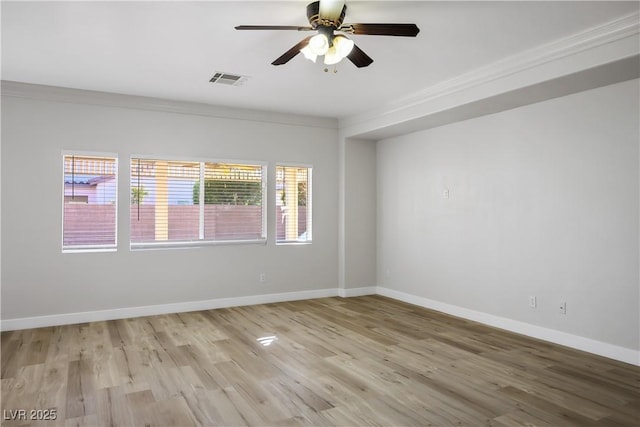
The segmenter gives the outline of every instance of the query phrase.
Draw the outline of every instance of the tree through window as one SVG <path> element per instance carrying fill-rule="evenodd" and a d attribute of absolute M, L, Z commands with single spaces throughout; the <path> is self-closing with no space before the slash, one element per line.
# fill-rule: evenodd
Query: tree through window
<path fill-rule="evenodd" d="M 130 216 L 131 248 L 174 245 L 192 245 L 204 242 L 245 242 L 266 240 L 264 196 L 266 166 L 262 164 L 238 164 L 218 162 L 207 162 L 133 158 L 131 162 L 131 188 L 132 200 Z"/>

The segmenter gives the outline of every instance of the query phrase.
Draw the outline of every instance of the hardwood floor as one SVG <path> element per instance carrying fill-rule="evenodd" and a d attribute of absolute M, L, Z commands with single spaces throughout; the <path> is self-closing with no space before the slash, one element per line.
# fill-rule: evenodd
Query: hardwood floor
<path fill-rule="evenodd" d="M 3 425 L 9 426 L 42 425 L 137 426 L 246 425 L 265 426 L 418 426 L 481 425 L 504 426 L 640 426 L 640 368 L 477 324 L 378 296 L 347 298 L 330 298 L 91 323 L 2 333 L 1 373 Z M 56 420 L 37 420 L 53 413 Z"/>

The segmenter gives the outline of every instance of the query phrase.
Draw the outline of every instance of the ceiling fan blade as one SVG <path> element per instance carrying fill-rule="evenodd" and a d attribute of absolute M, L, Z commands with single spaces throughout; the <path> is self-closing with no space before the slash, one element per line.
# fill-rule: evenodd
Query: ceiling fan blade
<path fill-rule="evenodd" d="M 371 58 L 363 51 L 356 45 L 354 45 L 351 51 L 347 57 L 356 67 L 360 68 L 368 66 L 373 62 L 373 59 Z"/>
<path fill-rule="evenodd" d="M 300 27 L 302 26 L 282 26 L 260 25 L 240 25 L 235 27 L 236 30 L 286 30 L 307 31 L 311 31 L 314 29 L 309 26 Z"/>
<path fill-rule="evenodd" d="M 338 23 L 342 14 L 345 7 L 344 0 L 320 0 L 319 5 L 319 16 L 321 20 L 328 20 L 333 22 Z"/>
<path fill-rule="evenodd" d="M 418 27 L 414 24 L 400 24 L 378 23 L 374 23 L 362 24 L 359 23 L 355 24 L 342 25 L 337 31 L 340 31 L 357 35 L 375 35 L 394 36 L 415 37 L 420 31 Z"/>
<path fill-rule="evenodd" d="M 272 62 L 272 65 L 282 65 L 288 62 L 300 52 L 300 49 L 304 48 L 309 42 L 311 35 L 302 40 L 282 55 Z"/>

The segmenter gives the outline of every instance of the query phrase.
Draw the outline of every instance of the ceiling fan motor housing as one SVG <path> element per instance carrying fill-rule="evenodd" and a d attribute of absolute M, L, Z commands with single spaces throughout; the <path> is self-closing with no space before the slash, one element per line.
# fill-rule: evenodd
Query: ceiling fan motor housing
<path fill-rule="evenodd" d="M 333 29 L 339 28 L 345 18 L 347 7 L 345 3 L 339 17 L 336 22 L 328 19 L 321 19 L 319 13 L 320 7 L 320 3 L 318 0 L 307 5 L 307 18 L 313 29 L 324 26 Z"/>

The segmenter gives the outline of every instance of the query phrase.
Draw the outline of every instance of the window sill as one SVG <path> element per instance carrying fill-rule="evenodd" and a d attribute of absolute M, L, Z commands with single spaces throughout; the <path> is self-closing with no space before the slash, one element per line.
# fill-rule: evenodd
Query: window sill
<path fill-rule="evenodd" d="M 172 242 L 155 242 L 130 244 L 130 250 L 133 251 L 153 250 L 172 249 L 180 249 L 197 248 L 213 246 L 228 245 L 266 245 L 267 241 L 266 239 L 250 239 L 252 240 L 204 241 Z"/>
<path fill-rule="evenodd" d="M 308 241 L 284 241 L 276 242 L 276 246 L 298 246 L 311 245 L 312 241 L 310 240 L 306 240 Z"/>
<path fill-rule="evenodd" d="M 117 252 L 117 247 L 102 247 L 104 248 L 95 247 L 83 248 L 79 247 L 77 248 L 63 248 L 62 251 L 63 254 L 74 253 L 96 253 L 113 252 Z"/>

